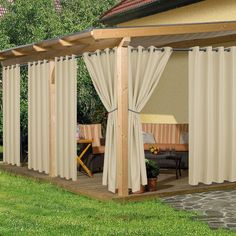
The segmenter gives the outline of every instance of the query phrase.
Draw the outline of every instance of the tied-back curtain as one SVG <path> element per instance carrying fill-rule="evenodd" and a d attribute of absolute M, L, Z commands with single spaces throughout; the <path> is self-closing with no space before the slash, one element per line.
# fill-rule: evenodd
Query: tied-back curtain
<path fill-rule="evenodd" d="M 106 139 L 104 160 L 103 179 L 103 184 L 108 186 L 108 191 L 114 192 L 117 186 L 116 173 L 117 146 L 116 142 L 117 128 L 117 82 L 116 78 L 117 74 L 116 69 L 117 65 L 117 47 L 112 50 L 108 49 L 101 51 L 97 50 L 94 54 L 84 53 L 83 56 L 94 86 L 102 102 L 106 109 L 109 113 L 107 122 Z"/>
<path fill-rule="evenodd" d="M 156 48 L 152 46 L 147 49 L 142 48 L 144 47 L 139 46 L 138 48 L 129 47 L 128 59 L 129 61 L 129 90 L 128 88 L 129 96 L 129 130 L 128 134 L 129 146 L 129 187 L 133 191 L 137 191 L 140 189 L 140 185 L 146 185 L 147 181 L 144 152 L 142 132 L 142 128 L 139 114 L 146 104 L 151 96 L 157 85 L 159 81 L 167 63 L 172 53 L 172 49 L 167 47 L 162 50 Z"/>
<path fill-rule="evenodd" d="M 69 57 L 70 56 L 55 58 L 55 73 L 56 107 L 56 160 L 56 175 L 57 175 L 63 178 L 75 180 L 77 179 L 77 164 L 76 160 L 77 152 L 76 154 L 77 149 L 76 145 L 77 107 L 77 61 L 74 55 Z"/>
<path fill-rule="evenodd" d="M 3 67 L 3 160 L 5 163 L 20 166 L 20 69 L 19 64 L 15 65 Z"/>
<path fill-rule="evenodd" d="M 41 172 L 49 173 L 49 63 L 45 60 L 36 62 L 28 63 L 28 168 Z"/>
<path fill-rule="evenodd" d="M 195 47 L 189 54 L 189 127 L 190 131 L 189 156 L 190 161 L 189 178 L 190 185 L 196 185 L 200 183 L 209 184 L 214 182 L 219 183 L 226 181 L 236 181 L 236 117 L 236 47 L 232 47 L 226 50 L 222 47 L 216 48 L 218 49 L 213 51 L 211 47 L 207 47 L 204 51 L 199 49 L 199 47 Z"/>
<path fill-rule="evenodd" d="M 134 191 L 140 190 L 140 184 L 146 184 L 147 182 L 142 135 L 139 113 L 147 102 L 154 90 L 161 76 L 167 62 L 171 54 L 171 48 L 166 48 L 163 50 L 157 50 L 153 47 L 150 47 L 147 51 L 140 47 L 134 50 L 129 46 L 129 120 L 129 166 L 128 170 L 129 186 Z M 103 178 L 103 183 L 104 185 L 108 184 L 108 189 L 114 193 L 117 186 L 116 172 L 117 152 L 116 136 L 117 130 L 117 83 L 116 79 L 117 75 L 116 66 L 116 54 L 117 50 L 116 48 L 112 50 L 108 49 L 91 54 L 87 53 L 84 54 L 84 59 L 89 72 L 96 90 L 104 105 L 109 113 L 107 128 L 105 154 Z"/>

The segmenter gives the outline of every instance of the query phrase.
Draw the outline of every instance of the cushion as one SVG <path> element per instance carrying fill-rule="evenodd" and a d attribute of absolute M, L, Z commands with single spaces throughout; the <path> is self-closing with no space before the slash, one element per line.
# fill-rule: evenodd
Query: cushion
<path fill-rule="evenodd" d="M 151 133 L 142 132 L 143 136 L 143 143 L 146 144 L 144 143 L 152 144 L 156 143 L 155 140 L 154 135 Z"/>
<path fill-rule="evenodd" d="M 180 144 L 188 144 L 189 142 L 189 133 L 184 131 L 183 130 L 180 134 Z"/>

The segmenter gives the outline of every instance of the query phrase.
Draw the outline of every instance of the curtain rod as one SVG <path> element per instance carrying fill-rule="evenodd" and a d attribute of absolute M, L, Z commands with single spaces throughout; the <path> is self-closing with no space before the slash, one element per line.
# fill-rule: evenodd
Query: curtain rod
<path fill-rule="evenodd" d="M 191 48 L 173 48 L 172 51 L 177 52 L 186 52 L 193 51 L 193 49 Z M 155 48 L 154 51 L 163 51 L 166 49 L 162 48 Z M 23 67 L 27 67 L 28 65 L 28 63 L 24 63 L 26 64 L 21 64 L 18 66 Z M 88 54 L 89 56 L 93 55 L 97 55 L 97 52 L 92 52 Z M 220 50 L 217 48 L 212 48 L 212 51 L 218 52 Z M 207 50 L 207 49 L 203 47 L 204 48 L 200 48 L 200 51 L 206 52 Z M 81 55 L 77 55 L 76 54 L 75 59 L 81 58 L 83 56 Z M 225 48 L 224 51 L 229 52 L 230 52 L 230 48 Z M 132 51 L 136 51 L 138 50 L 137 48 L 133 48 Z M 110 49 L 109 53 L 110 52 L 114 52 L 114 49 Z M 148 51 L 150 49 L 141 49 L 144 51 Z M 105 53 L 105 51 L 100 51 L 100 53 Z M 71 55 L 70 58 L 71 60 Z M 58 61 L 60 60 L 59 58 Z"/>
<path fill-rule="evenodd" d="M 193 51 L 193 49 L 191 48 L 173 48 L 172 51 L 177 52 L 186 52 Z M 154 51 L 163 51 L 166 49 L 162 48 L 155 48 Z M 89 56 L 93 55 L 97 55 L 97 52 L 92 52 L 88 54 Z M 200 51 L 206 52 L 208 50 L 205 48 L 200 48 Z M 212 51 L 218 52 L 220 50 L 217 48 L 212 48 Z M 225 48 L 224 51 L 230 52 L 230 48 Z M 132 49 L 130 50 L 132 51 L 138 51 L 138 48 L 134 48 Z M 148 51 L 151 49 L 142 49 L 142 51 Z M 105 53 L 105 51 L 100 51 L 100 54 Z M 114 49 L 110 49 L 110 52 L 114 52 Z"/>
<path fill-rule="evenodd" d="M 23 63 L 25 64 L 21 64 L 18 66 L 23 67 L 27 67 L 28 65 L 28 63 Z M 80 55 L 78 55 L 73 58 L 77 59 L 81 57 L 83 56 Z M 72 59 L 71 55 L 70 57 L 69 55 L 69 59 Z M 50 60 L 47 60 L 47 64 L 49 61 Z M 40 61 L 41 63 L 44 61 Z M 31 64 L 32 66 L 32 62 L 30 62 Z M 35 63 L 38 64 L 38 62 Z M 64 56 L 64 58 L 65 58 L 65 57 Z M 59 62 L 59 59 L 58 60 Z"/>
<path fill-rule="evenodd" d="M 191 48 L 172 48 L 172 51 L 182 52 L 187 51 L 187 52 L 189 51 L 193 51 L 193 49 Z M 164 48 L 155 48 L 154 51 L 163 51 L 166 49 Z M 206 52 L 207 50 L 207 48 L 203 48 L 205 47 L 201 48 L 198 50 Z M 212 51 L 218 52 L 220 50 L 217 48 L 212 48 Z M 230 48 L 225 48 L 224 51 L 230 52 Z M 137 48 L 133 48 L 133 49 L 130 50 L 132 51 L 138 51 L 138 49 Z M 148 49 L 141 49 L 144 51 L 148 51 L 151 49 L 146 48 Z"/>

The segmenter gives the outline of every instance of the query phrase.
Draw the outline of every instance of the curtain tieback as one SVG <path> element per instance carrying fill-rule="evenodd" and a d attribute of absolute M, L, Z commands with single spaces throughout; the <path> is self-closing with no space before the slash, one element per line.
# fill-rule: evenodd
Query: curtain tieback
<path fill-rule="evenodd" d="M 135 111 L 131 109 L 128 109 L 128 111 L 138 114 L 140 114 L 140 112 Z"/>
<path fill-rule="evenodd" d="M 115 111 L 119 109 L 117 108 L 114 109 L 110 111 L 108 111 L 109 114 L 114 112 Z"/>
<path fill-rule="evenodd" d="M 140 114 L 140 112 L 135 111 L 131 109 L 128 109 L 128 111 L 138 114 Z M 109 114 L 114 112 L 115 111 L 119 109 L 117 108 L 114 109 L 110 111 L 108 111 Z"/>

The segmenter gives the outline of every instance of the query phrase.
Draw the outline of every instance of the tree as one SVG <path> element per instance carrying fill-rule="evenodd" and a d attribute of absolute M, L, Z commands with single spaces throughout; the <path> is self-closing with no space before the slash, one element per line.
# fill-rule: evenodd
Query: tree
<path fill-rule="evenodd" d="M 7 12 L 0 20 L 0 50 L 8 48 L 31 43 L 60 36 L 67 34 L 71 34 L 92 27 L 102 27 L 98 21 L 101 14 L 116 3 L 119 1 L 117 0 L 61 0 L 62 8 L 60 12 L 55 12 L 53 0 L 17 0 L 10 4 L 7 0 L 0 0 L 0 4 L 7 8 Z M 78 100 L 78 119 L 80 123 L 105 123 L 105 114 L 106 112 L 97 94 L 94 89 L 83 60 L 79 59 L 78 62 L 79 67 L 78 74 Z M 23 133 L 23 139 L 27 139 L 27 113 L 28 109 L 27 102 L 27 70 L 22 68 L 21 73 L 21 129 Z M 1 117 L 0 122 L 0 137 L 2 137 L 2 105 L 0 108 Z M 0 94 L 2 93 L 2 88 Z"/>
<path fill-rule="evenodd" d="M 68 1 L 66 0 L 61 0 L 62 7 L 62 11 L 60 15 L 61 20 L 62 24 L 62 28 L 63 34 L 67 34 L 72 33 L 93 27 L 103 27 L 99 22 L 99 18 L 103 12 L 112 7 L 119 0 L 105 0 L 101 1 L 97 0 L 83 0 L 85 1 L 73 0 Z M 78 119 L 80 123 L 106 123 L 106 111 L 101 102 L 93 86 L 85 65 L 83 60 L 79 60 L 79 65 L 78 86 L 77 93 L 78 97 L 77 101 L 78 105 Z"/>

